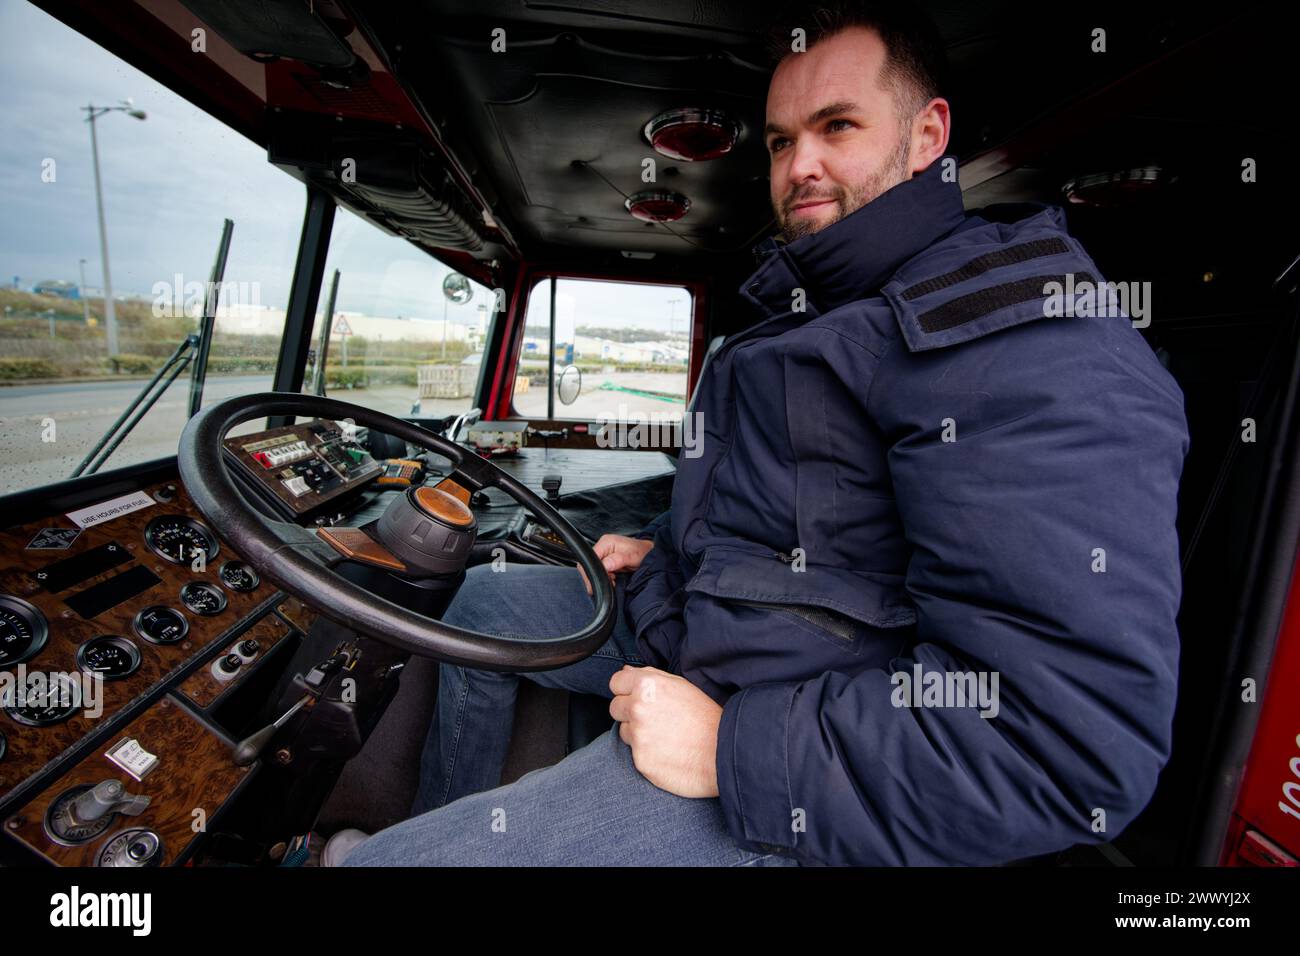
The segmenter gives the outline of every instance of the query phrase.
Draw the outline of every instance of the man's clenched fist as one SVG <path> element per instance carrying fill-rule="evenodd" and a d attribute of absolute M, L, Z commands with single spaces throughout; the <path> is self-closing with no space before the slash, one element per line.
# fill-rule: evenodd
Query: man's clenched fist
<path fill-rule="evenodd" d="M 609 686 L 614 695 L 609 708 L 611 716 L 619 722 L 620 738 L 632 748 L 634 763 L 639 772 L 660 789 L 688 798 L 718 797 L 719 793 L 716 772 L 716 747 L 722 708 L 698 688 L 682 677 L 653 668 L 625 666 L 611 677 Z"/>

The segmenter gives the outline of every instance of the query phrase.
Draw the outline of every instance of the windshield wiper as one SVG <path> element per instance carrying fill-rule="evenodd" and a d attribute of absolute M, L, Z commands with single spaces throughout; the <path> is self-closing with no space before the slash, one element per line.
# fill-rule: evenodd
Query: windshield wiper
<path fill-rule="evenodd" d="M 325 369 L 338 288 L 341 272 L 336 268 L 333 275 L 320 332 L 316 356 L 313 368 L 313 393 L 319 396 L 325 396 Z"/>
<path fill-rule="evenodd" d="M 191 368 L 190 396 L 188 418 L 197 413 L 200 408 L 215 320 L 234 223 L 225 218 L 216 259 L 205 298 L 205 304 L 198 332 L 188 334 L 158 371 L 109 428 L 71 474 L 72 478 L 96 472 L 120 445 L 187 366 Z M 154 388 L 166 376 L 160 388 Z"/>
<path fill-rule="evenodd" d="M 74 470 L 70 477 L 75 477 L 96 472 L 189 363 L 193 356 L 187 353 L 196 348 L 199 336 L 192 332 L 176 349 L 147 385 L 132 401 Z M 161 388 L 149 396 L 149 392 L 169 370 L 171 370 Z M 138 408 L 138 412 L 131 414 Z"/>

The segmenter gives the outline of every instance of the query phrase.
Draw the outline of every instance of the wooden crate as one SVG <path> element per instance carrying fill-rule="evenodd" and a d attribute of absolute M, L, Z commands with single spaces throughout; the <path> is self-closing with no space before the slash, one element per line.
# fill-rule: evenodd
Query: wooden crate
<path fill-rule="evenodd" d="M 453 365 L 423 364 L 417 366 L 417 379 L 420 398 L 456 399 L 471 397 L 478 378 L 479 365 Z"/>

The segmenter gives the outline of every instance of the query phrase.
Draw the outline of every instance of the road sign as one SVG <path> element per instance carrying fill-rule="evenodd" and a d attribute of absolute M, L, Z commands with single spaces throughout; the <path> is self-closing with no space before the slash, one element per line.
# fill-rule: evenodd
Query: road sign
<path fill-rule="evenodd" d="M 336 319 L 333 325 L 333 329 L 334 333 L 344 337 L 353 334 L 353 333 L 345 317 L 340 314 Z"/>

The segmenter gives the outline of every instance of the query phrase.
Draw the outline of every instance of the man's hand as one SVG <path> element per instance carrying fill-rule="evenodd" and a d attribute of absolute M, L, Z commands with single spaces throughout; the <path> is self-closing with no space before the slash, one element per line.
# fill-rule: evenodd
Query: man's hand
<path fill-rule="evenodd" d="M 716 772 L 716 748 L 722 708 L 685 678 L 648 667 L 625 666 L 611 677 L 609 686 L 614 695 L 609 708 L 611 716 L 619 722 L 620 737 L 632 749 L 634 763 L 638 771 L 657 787 L 682 797 L 703 798 L 719 796 Z"/>
<path fill-rule="evenodd" d="M 632 571 L 638 568 L 646 555 L 653 547 L 653 541 L 632 538 L 620 535 L 606 534 L 599 538 L 593 547 L 597 556 L 601 560 L 612 585 L 614 581 L 616 572 Z M 592 593 L 591 585 L 580 564 L 578 569 L 588 593 Z"/>

